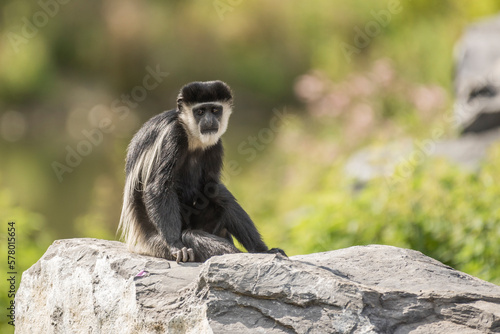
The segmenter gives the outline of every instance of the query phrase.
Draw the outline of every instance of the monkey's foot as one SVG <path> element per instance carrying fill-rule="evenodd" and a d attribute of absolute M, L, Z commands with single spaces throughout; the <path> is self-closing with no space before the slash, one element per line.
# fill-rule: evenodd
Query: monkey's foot
<path fill-rule="evenodd" d="M 188 248 L 184 247 L 183 248 L 179 250 L 173 254 L 176 259 L 176 261 L 177 263 L 182 262 L 194 262 L 195 260 L 194 252 L 192 248 Z"/>
<path fill-rule="evenodd" d="M 269 250 L 265 253 L 278 254 L 280 254 L 284 256 L 288 257 L 284 251 L 282 249 L 278 248 L 273 248 Z"/>

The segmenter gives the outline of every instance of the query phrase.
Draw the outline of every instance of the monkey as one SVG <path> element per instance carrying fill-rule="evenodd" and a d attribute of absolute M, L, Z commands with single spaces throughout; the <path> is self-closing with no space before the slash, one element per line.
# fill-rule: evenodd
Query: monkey
<path fill-rule="evenodd" d="M 233 109 L 233 95 L 229 86 L 221 81 L 199 81 L 187 84 L 181 88 L 177 98 L 177 107 L 152 117 L 135 134 L 128 147 L 125 167 L 126 177 L 122 210 L 118 230 L 132 252 L 182 262 L 203 262 L 212 256 L 242 252 L 234 245 L 233 236 L 251 253 L 277 253 L 287 256 L 282 249 L 267 247 L 252 220 L 221 181 L 221 171 L 223 163 L 223 146 L 220 138 L 227 130 L 229 118 Z"/>

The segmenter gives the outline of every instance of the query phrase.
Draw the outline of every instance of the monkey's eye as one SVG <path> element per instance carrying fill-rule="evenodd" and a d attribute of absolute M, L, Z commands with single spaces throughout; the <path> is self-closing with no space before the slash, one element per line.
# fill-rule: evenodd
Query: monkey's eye
<path fill-rule="evenodd" d="M 221 108 L 212 108 L 212 113 L 219 113 L 221 110 Z"/>
<path fill-rule="evenodd" d="M 203 110 L 205 109 L 199 109 L 197 112 L 197 114 L 201 116 L 202 115 L 203 115 L 205 111 Z"/>

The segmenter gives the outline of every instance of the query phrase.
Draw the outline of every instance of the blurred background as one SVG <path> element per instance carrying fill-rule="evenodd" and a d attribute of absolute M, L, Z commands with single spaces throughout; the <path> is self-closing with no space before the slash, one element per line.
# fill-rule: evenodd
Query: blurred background
<path fill-rule="evenodd" d="M 136 130 L 151 116 L 175 106 L 175 98 L 181 86 L 190 81 L 219 79 L 227 82 L 235 93 L 235 109 L 224 142 L 226 149 L 226 184 L 255 221 L 269 246 L 283 248 L 290 255 L 331 250 L 356 245 L 379 243 L 415 249 L 456 268 L 491 282 L 500 283 L 500 181 L 500 145 L 492 145 L 478 168 L 465 168 L 451 161 L 426 154 L 423 159 L 401 160 L 403 171 L 359 181 L 349 175 L 349 159 L 355 152 L 369 145 L 401 145 L 455 137 L 459 134 L 453 120 L 453 48 L 469 23 L 500 12 L 500 2 L 493 0 L 459 2 L 455 1 L 319 0 L 312 3 L 280 1 L 136 1 L 130 0 L 48 1 L 3 0 L 0 6 L 0 190 L 1 242 L 6 245 L 7 221 L 16 221 L 17 269 L 19 273 L 35 263 L 55 239 L 81 237 L 114 239 L 121 209 L 126 147 Z M 0 298 L 2 308 L 8 300 L 3 292 Z M 8 289 L 2 277 L 1 292 Z M 2 261 L 3 274 L 7 272 L 6 263 Z"/>

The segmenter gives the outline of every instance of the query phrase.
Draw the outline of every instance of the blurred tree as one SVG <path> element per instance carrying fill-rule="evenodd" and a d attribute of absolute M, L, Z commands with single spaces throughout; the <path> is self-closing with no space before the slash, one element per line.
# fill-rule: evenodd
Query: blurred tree
<path fill-rule="evenodd" d="M 498 274 L 489 255 L 496 249 L 490 236 L 498 229 L 498 217 L 483 209 L 494 202 L 496 191 L 481 192 L 484 182 L 444 166 L 439 178 L 427 176 L 427 169 L 414 175 L 415 180 L 396 192 L 415 206 L 379 204 L 378 216 L 367 215 L 377 203 L 378 183 L 352 204 L 349 187 L 342 187 L 342 163 L 353 150 L 369 142 L 383 143 L 409 135 L 424 138 L 435 125 L 451 134 L 452 125 L 444 121 L 451 103 L 452 57 L 453 45 L 468 22 L 500 11 L 500 1 L 489 0 L 461 3 L 454 1 L 344 1 L 318 0 L 314 4 L 302 2 L 227 1 L 223 11 L 211 1 L 149 1 L 116 0 L 75 2 L 4 0 L 0 6 L 0 163 L 1 184 L 17 202 L 13 216 L 28 234 L 42 227 L 26 212 L 38 212 L 52 237 L 113 237 L 121 208 L 125 149 L 134 132 L 149 117 L 174 106 L 178 89 L 188 81 L 219 79 L 229 82 L 236 95 L 236 108 L 225 140 L 228 161 L 237 162 L 240 171 L 231 177 L 231 185 L 260 225 L 269 244 L 289 244 L 291 253 L 333 248 L 365 242 L 384 242 L 422 249 L 442 260 L 496 281 Z M 241 152 L 241 145 L 249 145 L 248 139 L 270 125 L 274 110 L 287 108 L 299 117 L 258 150 L 253 160 Z M 456 183 L 461 176 L 469 180 L 449 190 L 450 199 L 440 211 L 421 199 L 419 183 L 441 184 L 443 178 Z M 457 235 L 444 240 L 436 226 L 474 222 L 476 230 L 466 242 Z M 469 189 L 482 199 L 473 206 L 456 188 Z M 25 260 L 32 263 L 44 250 L 29 237 L 23 247 L 32 247 L 38 254 Z M 451 216 L 453 205 L 465 205 L 462 217 Z M 155 88 L 145 89 L 147 76 L 158 78 Z M 347 55 L 341 45 L 351 45 L 356 51 Z M 437 188 L 436 194 L 444 197 L 446 188 Z M 309 237 L 303 226 L 315 226 Z M 485 237 L 486 246 L 472 241 Z M 335 212 L 325 207 L 333 200 Z M 437 244 L 449 246 L 449 253 Z"/>

